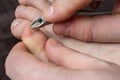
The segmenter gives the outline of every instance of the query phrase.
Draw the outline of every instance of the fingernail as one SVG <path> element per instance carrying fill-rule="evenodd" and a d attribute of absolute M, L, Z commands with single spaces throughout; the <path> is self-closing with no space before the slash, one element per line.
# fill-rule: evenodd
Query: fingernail
<path fill-rule="evenodd" d="M 54 39 L 51 39 L 51 45 L 54 47 L 59 47 L 63 45 L 58 41 Z"/>
<path fill-rule="evenodd" d="M 24 9 L 25 11 L 25 6 L 19 6 L 16 10 L 17 13 L 22 13 L 23 11 Z"/>
<path fill-rule="evenodd" d="M 54 6 L 50 6 L 48 9 L 48 13 L 51 15 L 53 15 L 55 11 L 53 7 Z"/>
<path fill-rule="evenodd" d="M 19 25 L 20 24 L 22 20 L 16 19 L 18 20 L 14 20 L 11 25 L 11 27 L 15 27 Z"/>
<path fill-rule="evenodd" d="M 53 16 L 55 12 L 54 8 L 52 7 L 54 6 L 49 6 L 51 7 L 46 8 L 43 15 L 46 17 L 46 15 L 48 19 L 50 16 L 50 19 L 52 15 Z"/>

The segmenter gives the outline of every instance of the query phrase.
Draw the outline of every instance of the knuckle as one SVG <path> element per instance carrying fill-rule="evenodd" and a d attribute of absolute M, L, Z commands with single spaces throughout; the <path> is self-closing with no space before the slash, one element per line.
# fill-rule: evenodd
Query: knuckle
<path fill-rule="evenodd" d="M 96 25 L 98 23 L 92 22 L 89 28 L 90 28 L 89 31 L 90 29 L 89 36 L 90 36 L 89 40 L 91 41 L 95 41 L 95 37 Z"/>
<path fill-rule="evenodd" d="M 95 26 L 96 26 L 94 22 L 90 22 L 85 28 L 84 26 L 83 33 L 83 39 L 82 37 L 83 41 L 90 42 L 94 41 L 93 37 L 94 35 L 93 34 Z"/>
<path fill-rule="evenodd" d="M 82 40 L 86 41 L 90 42 L 88 41 L 93 41 L 93 35 L 92 37 L 93 33 L 93 29 L 92 31 L 93 27 L 92 29 L 93 25 L 92 25 L 88 27 L 87 27 L 84 32 L 84 39 Z"/>
<path fill-rule="evenodd" d="M 88 25 L 86 26 L 81 27 L 77 26 L 71 27 L 67 33 L 67 35 L 68 35 L 75 38 L 79 39 L 83 41 L 87 41 L 85 42 L 89 41 L 88 42 L 93 40 L 93 36 L 92 38 L 93 34 L 92 30 L 93 31 L 92 29 L 93 25 Z M 78 29 L 78 27 L 79 27 L 79 28 Z"/>

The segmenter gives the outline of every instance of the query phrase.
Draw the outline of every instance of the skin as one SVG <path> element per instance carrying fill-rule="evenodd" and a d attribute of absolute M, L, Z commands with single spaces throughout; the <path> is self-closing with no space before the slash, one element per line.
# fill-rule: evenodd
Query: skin
<path fill-rule="evenodd" d="M 118 44 L 110 44 L 104 43 L 106 44 L 100 43 L 91 43 L 81 42 L 84 41 L 103 42 L 118 42 L 120 41 L 119 36 L 119 25 L 116 25 L 120 22 L 119 17 L 116 16 L 115 18 L 116 22 L 114 22 L 114 15 L 110 15 L 112 16 L 101 17 L 101 16 L 90 18 L 91 17 L 79 16 L 74 16 L 70 19 L 63 22 L 56 23 L 52 26 L 53 25 L 47 26 L 43 30 L 46 35 L 51 38 L 56 38 L 60 41 L 65 45 L 68 47 L 76 50 L 90 55 L 101 59 L 116 63 L 116 64 L 120 64 L 119 55 L 120 50 L 119 49 L 120 45 Z M 32 1 L 30 4 L 30 1 L 27 2 L 27 0 L 19 0 L 19 2 L 21 5 L 17 8 L 15 13 L 16 17 L 16 19 L 13 23 L 11 27 L 11 30 L 14 35 L 15 36 L 20 39 L 26 25 L 30 25 L 31 22 L 37 17 L 42 15 L 42 11 L 41 7 L 34 7 L 37 6 L 39 2 L 35 2 L 38 1 L 46 1 L 44 0 L 40 0 Z M 119 11 L 119 4 L 116 4 L 114 11 L 115 12 Z M 54 34 L 53 31 L 57 34 L 67 36 L 72 38 L 61 37 L 59 36 Z M 41 2 L 42 3 L 38 5 L 40 6 L 44 6 L 50 2 Z M 91 20 L 93 24 L 93 20 L 95 25 L 96 24 L 98 24 L 93 26 L 92 27 Z M 110 21 L 113 23 L 110 23 L 109 21 L 109 25 L 107 25 L 109 20 Z M 54 1 L 50 1 L 53 3 L 54 3 Z M 95 22 L 98 21 L 100 21 L 97 23 Z M 32 6 L 28 6 L 31 4 Z M 104 25 L 103 23 L 104 20 Z M 112 28 L 115 27 L 114 29 Z M 74 38 L 76 39 L 71 39 Z M 70 44 L 73 43 L 75 44 Z M 29 12 L 29 16 L 28 14 Z M 117 13 L 116 15 L 118 15 Z M 102 20 L 100 19 L 102 18 Z M 16 24 L 17 22 L 17 26 Z M 94 48 L 94 52 L 93 50 Z M 119 20 L 116 20 L 117 19 Z M 76 40 L 77 39 L 79 40 Z M 80 41 L 81 40 L 83 41 Z"/>
<path fill-rule="evenodd" d="M 117 0 L 117 1 L 114 7 L 113 13 L 112 15 L 98 16 L 93 17 L 83 16 L 73 16 L 71 19 L 67 20 L 68 18 L 65 16 L 69 16 L 69 18 L 71 14 L 74 14 L 76 10 L 76 9 L 80 9 L 83 7 L 77 6 L 77 5 L 82 3 L 74 4 L 75 6 L 70 5 L 74 8 L 70 8 L 72 11 L 67 11 L 66 8 L 69 8 L 67 6 L 62 6 L 65 7 L 62 13 L 64 13 L 63 18 L 61 17 L 63 16 L 59 14 L 62 11 L 58 12 L 60 9 L 57 9 L 58 11 L 54 11 L 59 13 L 58 15 L 52 14 L 55 16 L 50 15 L 50 12 L 46 12 L 49 16 L 53 21 L 51 21 L 52 22 L 58 21 L 56 23 L 54 26 L 54 29 L 53 29 L 56 34 L 68 36 L 84 41 L 102 42 L 120 42 L 120 36 L 119 38 L 120 33 L 119 31 L 120 27 L 119 24 L 120 20 L 119 16 L 120 17 L 119 13 L 120 11 L 119 3 L 120 0 Z M 44 6 L 50 3 L 48 2 L 39 2 L 40 1 L 45 1 L 43 0 L 38 0 L 34 1 L 30 2 L 29 0 L 19 0 L 19 4 L 20 2 L 21 6 L 19 6 L 16 12 L 16 16 L 17 18 L 21 18 L 32 21 L 37 17 L 42 15 L 46 20 L 50 22 L 50 21 L 47 19 L 50 19 L 44 16 L 45 14 L 44 12 L 46 8 L 44 9 L 41 7 L 38 6 L 42 5 L 40 6 Z M 62 5 L 61 0 L 57 0 L 53 2 L 52 3 L 49 7 L 55 4 L 56 4 L 55 8 L 58 6 L 57 4 Z M 83 2 L 82 4 L 85 5 L 89 4 L 91 0 L 83 0 Z M 66 0 L 62 3 L 69 4 L 70 1 L 67 3 L 68 0 Z M 28 11 L 30 12 L 28 16 Z M 72 0 L 75 1 L 79 1 L 77 0 Z M 30 9 L 31 7 L 32 4 L 32 9 Z M 60 20 L 56 21 L 58 20 L 57 19 L 61 19 Z M 54 18 L 55 18 L 55 20 L 53 19 Z M 37 2 L 35 1 L 39 1 Z M 54 17 L 52 18 L 50 17 Z M 22 6 L 23 5 L 25 6 Z M 32 16 L 29 16 L 30 15 Z M 65 22 L 62 22 L 63 21 Z"/>
<path fill-rule="evenodd" d="M 9 55 L 6 60 L 6 65 L 5 63 L 6 71 L 7 75 L 12 79 L 10 80 L 57 80 L 55 79 L 64 80 L 68 79 L 71 80 L 81 80 L 79 79 L 86 80 L 101 80 L 105 79 L 112 80 L 119 80 L 120 71 L 120 67 L 117 65 L 100 59 L 90 56 L 78 51 L 72 49 L 65 46 L 58 41 L 52 38 L 52 39 L 45 40 L 47 39 L 44 34 L 40 31 L 34 31 L 29 28 L 31 26 L 26 26 L 22 35 L 22 41 L 24 42 L 19 42 L 11 51 L 9 54 Z M 44 58 L 42 54 L 45 54 L 47 55 L 47 60 L 45 56 Z M 44 38 L 44 42 L 43 40 Z"/>
<path fill-rule="evenodd" d="M 58 35 L 56 35 L 52 30 L 52 26 L 54 25 L 50 25 L 48 26 L 44 27 L 46 28 L 41 29 L 46 35 L 49 38 L 53 38 L 58 40 L 63 44 L 68 47 L 78 51 L 80 52 L 84 52 L 82 53 L 87 54 L 91 56 L 96 57 L 100 59 L 106 60 L 107 61 L 112 62 L 116 64 L 120 65 L 120 60 L 119 55 L 120 49 L 119 51 L 120 45 L 118 44 L 113 44 L 105 43 L 107 44 L 101 43 L 88 43 L 77 40 L 72 38 L 66 37 L 62 37 Z M 16 27 L 14 26 L 11 27 L 13 34 L 20 39 L 21 39 L 21 37 L 23 34 L 23 32 L 26 32 L 25 26 L 30 25 L 30 22 L 28 21 L 22 20 L 20 24 L 17 26 Z M 28 48 L 31 44 L 31 42 L 38 42 L 37 39 L 36 41 L 26 42 L 28 44 Z M 47 39 L 48 38 L 43 38 L 43 40 L 42 43 L 45 44 L 45 42 Z M 31 47 L 36 49 L 38 46 L 40 46 L 35 44 L 40 44 L 41 42 L 34 44 L 37 46 L 37 47 L 33 47 L 35 46 Z M 41 39 L 42 39 L 41 37 L 36 37 Z M 29 39 L 32 40 L 33 40 L 33 38 Z M 70 44 L 73 43 L 75 44 Z"/>
<path fill-rule="evenodd" d="M 51 80 L 55 80 L 59 78 L 61 80 L 67 80 L 65 79 L 74 80 L 81 80 L 79 79 L 86 80 L 101 80 L 105 79 L 112 80 L 119 80 L 120 71 L 119 70 L 119 66 L 117 64 L 119 64 L 119 57 L 115 55 L 118 54 L 119 50 L 119 44 L 115 44 L 111 46 L 109 45 L 111 44 L 102 44 L 98 43 L 92 44 L 81 42 L 77 40 L 89 41 L 100 42 L 98 41 L 105 42 L 120 42 L 119 37 L 115 34 L 119 35 L 118 28 L 120 27 L 117 25 L 119 21 L 118 14 L 110 16 L 97 17 L 89 18 L 91 17 L 80 16 L 76 18 L 76 16 L 75 16 L 68 20 L 64 22 L 57 23 L 53 26 L 53 30 L 47 27 L 42 29 L 43 32 L 36 30 L 34 31 L 29 28 L 30 23 L 37 17 L 44 14 L 41 13 L 45 10 L 41 7 L 37 8 L 36 6 L 33 6 L 38 4 L 38 2 L 32 2 L 25 0 L 19 0 L 20 4 L 22 4 L 16 11 L 16 18 L 17 18 L 13 23 L 11 29 L 14 35 L 20 39 L 22 39 L 23 42 L 18 43 L 11 51 L 6 61 L 6 72 L 11 79 L 14 80 L 42 80 L 40 79 L 46 80 L 50 79 Z M 111 29 L 113 24 L 108 27 L 110 28 L 104 26 L 104 24 L 114 20 L 113 18 L 118 19 L 118 22 L 114 23 L 116 26 L 115 30 Z M 46 2 L 44 2 L 45 0 L 43 1 L 43 5 L 41 1 L 41 6 L 45 6 L 48 7 L 52 2 L 53 6 L 56 3 L 61 3 L 60 0 L 56 1 Z M 53 21 L 50 22 L 54 22 L 54 20 L 58 21 L 66 20 L 69 16 L 61 16 L 61 20 L 58 20 L 57 17 L 53 18 L 51 18 Z M 58 34 L 67 36 L 78 39 L 78 40 L 70 39 L 72 38 L 61 37 L 54 34 L 53 35 L 53 31 Z M 94 21 L 94 28 L 96 23 L 97 24 L 98 24 L 95 29 L 90 27 Z M 91 30 L 92 28 L 97 37 L 93 37 L 93 31 L 91 35 Z M 105 20 L 105 23 L 101 26 L 100 22 Z M 115 12 L 119 11 L 118 6 L 115 8 Z M 90 0 L 88 2 L 83 0 L 83 3 L 88 4 Z M 53 38 L 60 40 L 63 44 L 62 44 L 58 41 L 54 39 Z M 68 9 L 69 11 L 64 14 L 69 14 L 70 9 Z M 102 31 L 104 30 L 101 28 L 105 28 L 106 31 Z M 77 25 L 81 25 L 78 29 Z M 46 20 L 49 20 L 49 18 L 46 17 Z M 81 33 L 76 33 L 76 31 L 80 32 Z M 83 23 L 85 24 L 80 24 L 79 22 Z M 71 28 L 75 26 L 75 29 Z M 80 7 L 79 8 L 79 9 L 83 7 L 84 6 Z M 108 33 L 107 31 L 110 31 L 109 34 Z M 114 62 L 115 64 L 114 64 L 110 62 Z M 15 65 L 21 65 L 19 66 L 15 67 L 17 66 Z M 66 6 L 65 10 L 68 7 Z M 82 26 L 86 26 L 87 27 L 82 27 Z M 113 35 L 112 37 L 110 36 L 109 35 Z M 71 43 L 75 43 L 76 44 L 71 44 Z M 92 34 L 92 38 L 90 37 Z M 98 21 L 98 23 L 95 22 Z M 48 39 L 51 38 L 52 37 L 52 39 Z M 22 7 L 23 9 L 20 8 Z M 77 8 L 79 7 L 74 7 Z M 38 9 L 41 8 L 43 9 Z M 28 14 L 29 11 L 29 16 Z M 44 32 L 45 34 L 42 33 Z M 44 35 L 46 34 L 47 36 Z"/>
<path fill-rule="evenodd" d="M 45 0 L 38 0 L 34 1 L 24 0 L 19 0 L 19 3 L 24 5 L 31 6 L 32 6 L 39 10 L 43 11 L 43 14 L 42 14 L 47 21 L 52 22 L 57 22 L 65 20 L 73 15 L 73 13 L 74 13 L 79 10 L 88 5 L 93 1 L 91 0 L 73 0 L 71 1 L 67 0 L 63 1 L 59 0 L 49 0 L 51 1 Z M 70 5 L 65 5 L 68 4 Z"/>

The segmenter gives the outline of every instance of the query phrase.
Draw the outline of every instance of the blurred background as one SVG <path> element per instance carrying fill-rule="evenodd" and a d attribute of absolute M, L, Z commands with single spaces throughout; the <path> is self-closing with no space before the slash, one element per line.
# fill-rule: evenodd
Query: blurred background
<path fill-rule="evenodd" d="M 13 37 L 10 31 L 10 27 L 11 23 L 15 17 L 14 16 L 14 11 L 16 7 L 18 4 L 17 0 L 0 0 L 0 80 L 11 80 L 9 79 L 8 78 L 5 74 L 4 63 L 7 56 L 12 47 L 13 47 L 18 40 Z"/>

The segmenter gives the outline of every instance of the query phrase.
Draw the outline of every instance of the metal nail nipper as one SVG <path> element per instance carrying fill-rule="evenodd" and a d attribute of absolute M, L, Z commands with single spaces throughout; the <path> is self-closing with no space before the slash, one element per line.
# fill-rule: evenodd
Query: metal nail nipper
<path fill-rule="evenodd" d="M 40 28 L 45 26 L 49 24 L 52 24 L 50 23 L 46 21 L 45 21 L 43 17 L 39 17 L 37 18 L 32 22 L 31 27 L 32 28 Z"/>

